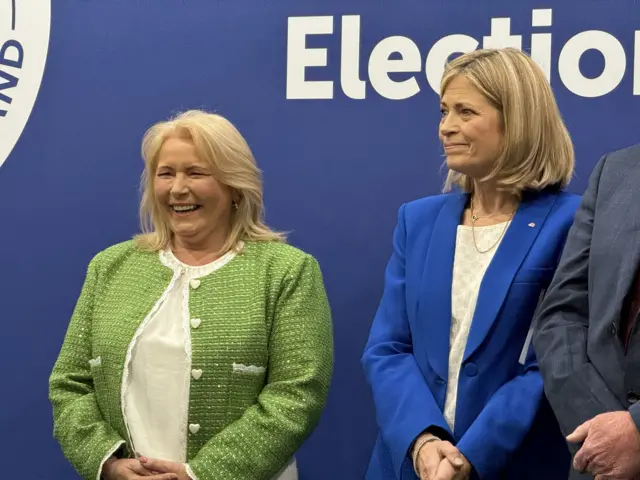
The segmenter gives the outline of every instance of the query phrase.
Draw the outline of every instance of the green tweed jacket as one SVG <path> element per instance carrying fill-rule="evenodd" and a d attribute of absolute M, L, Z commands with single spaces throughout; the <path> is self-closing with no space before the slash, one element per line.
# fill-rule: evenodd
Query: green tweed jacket
<path fill-rule="evenodd" d="M 202 321 L 191 331 L 192 365 L 204 372 L 198 380 L 191 379 L 188 422 L 200 426 L 196 433 L 188 432 L 187 463 L 199 480 L 217 480 L 270 479 L 287 463 L 315 427 L 325 403 L 333 367 L 333 341 L 330 311 L 319 266 L 313 257 L 285 244 L 273 242 L 247 242 L 242 252 L 222 268 L 192 284 L 189 303 L 190 315 Z M 170 284 L 174 272 L 161 263 L 158 253 L 142 252 L 130 241 L 105 249 L 92 260 L 60 353 L 50 378 L 49 389 L 54 419 L 54 435 L 67 458 L 84 479 L 100 479 L 102 463 L 119 448 L 130 458 L 133 454 L 122 407 L 123 374 L 129 347 L 139 326 Z M 234 364 L 260 367 L 251 372 L 239 371 Z"/>

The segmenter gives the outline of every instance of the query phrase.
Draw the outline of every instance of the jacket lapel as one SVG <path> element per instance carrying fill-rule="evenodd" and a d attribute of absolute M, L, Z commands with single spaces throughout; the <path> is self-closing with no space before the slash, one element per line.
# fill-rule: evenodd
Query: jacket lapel
<path fill-rule="evenodd" d="M 609 220 L 605 228 L 609 229 L 611 241 L 609 246 L 611 252 L 618 252 L 617 258 L 613 255 L 609 256 L 609 267 L 616 271 L 618 280 L 612 304 L 617 307 L 615 320 L 619 322 L 623 304 L 632 284 L 640 258 L 640 202 L 637 198 L 637 186 L 640 179 L 640 166 L 636 163 L 622 172 L 624 180 L 617 189 L 615 196 L 610 200 L 605 214 Z M 615 262 L 619 263 L 616 269 Z"/>
<path fill-rule="evenodd" d="M 475 352 L 485 339 L 500 311 L 515 275 L 535 241 L 556 199 L 556 194 L 543 192 L 541 193 L 524 193 L 520 205 L 482 280 L 478 296 L 477 303 L 464 355 L 465 362 Z"/>
<path fill-rule="evenodd" d="M 424 334 L 427 355 L 432 368 L 440 377 L 446 381 L 448 374 L 451 314 L 451 294 L 452 276 L 457 230 L 469 195 L 459 194 L 452 194 L 445 202 L 434 224 L 422 276 L 418 309 L 418 322 Z"/>

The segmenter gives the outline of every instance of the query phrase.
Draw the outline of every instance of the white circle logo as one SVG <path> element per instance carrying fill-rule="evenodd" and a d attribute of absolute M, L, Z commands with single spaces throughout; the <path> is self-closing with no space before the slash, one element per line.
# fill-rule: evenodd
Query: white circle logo
<path fill-rule="evenodd" d="M 5 162 L 17 142 L 25 127 L 34 105 L 41 84 L 45 66 L 49 43 L 51 12 L 50 0 L 0 0 L 0 166 Z"/>

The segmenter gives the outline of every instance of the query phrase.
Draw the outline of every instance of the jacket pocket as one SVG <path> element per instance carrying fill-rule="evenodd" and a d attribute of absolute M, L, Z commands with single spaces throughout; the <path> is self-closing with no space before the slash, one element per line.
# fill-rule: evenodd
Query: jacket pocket
<path fill-rule="evenodd" d="M 513 283 L 530 283 L 547 285 L 550 282 L 554 274 L 555 268 L 548 268 L 530 268 L 522 269 L 518 271 L 514 278 Z"/>
<path fill-rule="evenodd" d="M 266 375 L 266 368 L 259 365 L 248 365 L 235 363 L 231 365 L 231 371 L 229 375 L 228 401 L 227 408 L 227 417 L 229 422 L 233 422 L 242 416 L 246 410 L 257 402 L 258 397 L 262 391 L 265 385 Z"/>

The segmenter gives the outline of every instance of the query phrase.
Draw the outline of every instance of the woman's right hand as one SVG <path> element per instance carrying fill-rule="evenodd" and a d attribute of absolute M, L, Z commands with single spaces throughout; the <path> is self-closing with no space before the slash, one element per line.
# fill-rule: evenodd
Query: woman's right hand
<path fill-rule="evenodd" d="M 143 466 L 139 460 L 135 459 L 119 459 L 111 458 L 105 462 L 102 472 L 104 480 L 178 480 L 178 475 L 171 473 L 155 473 L 150 471 Z"/>

